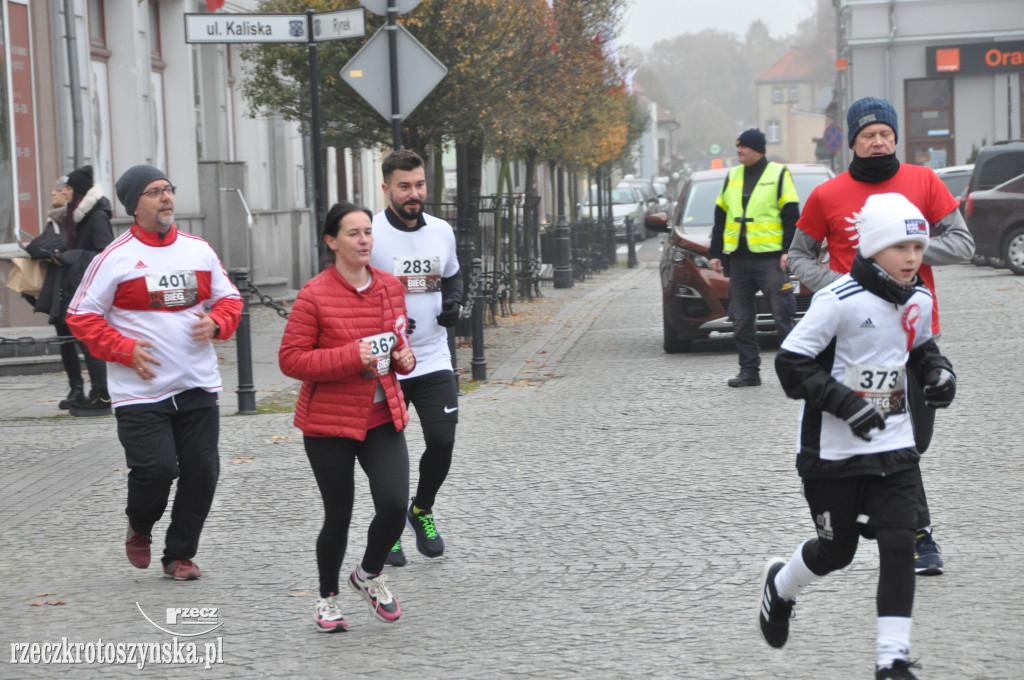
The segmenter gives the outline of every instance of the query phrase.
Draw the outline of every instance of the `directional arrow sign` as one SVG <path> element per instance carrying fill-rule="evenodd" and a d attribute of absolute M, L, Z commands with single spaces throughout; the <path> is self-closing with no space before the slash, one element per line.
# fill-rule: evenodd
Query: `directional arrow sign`
<path fill-rule="evenodd" d="M 361 96 L 388 121 L 392 120 L 387 28 L 383 25 L 343 68 L 340 75 Z M 402 26 L 397 24 L 397 62 L 402 66 L 398 70 L 401 112 L 397 112 L 398 120 L 404 120 L 446 75 L 448 69 Z"/>
<path fill-rule="evenodd" d="M 307 42 L 307 16 L 303 14 L 197 14 L 186 13 L 185 17 L 186 43 L 286 43 Z"/>
<path fill-rule="evenodd" d="M 365 32 L 365 26 L 364 13 L 362 9 L 356 8 L 338 11 L 315 13 L 313 21 L 313 41 L 318 42 L 337 39 L 363 36 Z"/>

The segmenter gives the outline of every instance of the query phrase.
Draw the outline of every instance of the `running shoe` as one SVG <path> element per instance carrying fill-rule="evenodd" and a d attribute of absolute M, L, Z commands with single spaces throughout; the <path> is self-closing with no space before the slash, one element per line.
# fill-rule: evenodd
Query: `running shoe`
<path fill-rule="evenodd" d="M 921 530 L 916 533 L 915 548 L 915 570 L 918 575 L 942 575 L 944 566 L 939 547 L 934 540 L 930 531 L 926 530 Z"/>
<path fill-rule="evenodd" d="M 150 534 L 143 534 L 134 531 L 129 523 L 127 530 L 126 542 L 125 543 L 126 554 L 131 564 L 137 568 L 142 569 L 148 568 L 151 561 L 151 547 L 152 539 Z"/>
<path fill-rule="evenodd" d="M 175 560 L 163 567 L 164 576 L 176 580 L 195 580 L 201 577 L 202 573 L 196 564 L 190 560 Z"/>
<path fill-rule="evenodd" d="M 778 573 L 786 564 L 785 560 L 778 558 L 771 558 L 767 562 L 762 575 L 762 586 L 758 614 L 758 627 L 760 635 L 766 643 L 775 648 L 782 648 L 788 639 L 790 619 L 793 615 L 793 609 L 795 602 L 779 597 L 775 584 L 775 578 Z"/>
<path fill-rule="evenodd" d="M 347 631 L 347 624 L 337 603 L 335 594 L 332 594 L 325 598 L 318 598 L 315 607 L 315 621 L 319 632 L 330 633 Z"/>
<path fill-rule="evenodd" d="M 427 510 L 420 514 L 415 514 L 411 505 L 407 513 L 407 524 L 410 530 L 415 534 L 417 551 L 428 558 L 441 557 L 444 553 L 445 545 L 437 530 L 433 513 Z"/>
<path fill-rule="evenodd" d="M 407 565 L 407 559 L 402 548 L 400 539 L 394 545 L 385 560 L 385 566 L 390 566 L 401 567 Z"/>
<path fill-rule="evenodd" d="M 364 579 L 359 578 L 358 569 L 350 575 L 349 585 L 366 600 L 375 617 L 382 621 L 390 623 L 396 622 L 401 617 L 401 611 L 398 603 L 386 586 L 387 575 L 380 574 Z"/>
<path fill-rule="evenodd" d="M 876 680 L 918 680 L 916 675 L 912 674 L 911 668 L 920 668 L 916 661 L 910 662 L 900 659 L 894 661 L 892 665 L 884 668 L 876 668 Z"/>

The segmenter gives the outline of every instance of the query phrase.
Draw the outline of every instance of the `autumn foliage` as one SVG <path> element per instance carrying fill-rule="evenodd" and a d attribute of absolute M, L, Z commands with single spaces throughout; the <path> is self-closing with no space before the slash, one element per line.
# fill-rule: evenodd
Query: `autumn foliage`
<path fill-rule="evenodd" d="M 622 85 L 619 66 L 607 59 L 600 36 L 609 37 L 625 0 L 555 0 L 553 10 L 546 0 L 426 0 L 398 20 L 449 69 L 446 78 L 402 121 L 405 145 L 420 150 L 462 141 L 478 144 L 494 155 L 510 158 L 532 157 L 587 167 L 617 159 L 639 133 L 631 114 L 635 103 Z M 366 12 L 367 38 L 320 43 L 318 48 L 321 115 L 325 144 L 342 147 L 391 145 L 391 124 L 373 109 L 340 78 L 340 70 L 386 19 Z M 271 112 L 308 124 L 310 118 L 307 46 L 264 44 L 244 47 L 247 74 L 242 88 L 251 112 Z M 354 0 L 266 0 L 258 7 L 265 12 L 327 11 L 361 6 Z"/>

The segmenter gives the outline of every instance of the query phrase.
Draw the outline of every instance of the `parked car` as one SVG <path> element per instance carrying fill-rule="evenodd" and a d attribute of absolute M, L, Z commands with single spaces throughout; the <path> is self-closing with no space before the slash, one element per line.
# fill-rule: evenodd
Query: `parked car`
<path fill-rule="evenodd" d="M 959 202 L 959 207 L 961 214 L 965 214 L 965 210 L 968 184 L 973 172 L 974 164 L 969 164 L 935 169 L 935 172 L 952 194 Z"/>
<path fill-rule="evenodd" d="M 653 181 L 652 186 L 658 198 L 658 203 L 661 211 L 667 212 L 670 207 L 670 200 L 668 196 L 668 190 L 665 182 L 657 181 Z"/>
<path fill-rule="evenodd" d="M 968 187 L 965 214 L 967 224 L 974 238 L 976 249 L 975 261 L 1009 268 L 1015 275 L 1024 275 L 1024 141 L 1016 140 L 993 144 L 979 151 Z"/>
<path fill-rule="evenodd" d="M 664 332 L 663 347 L 665 352 L 672 353 L 690 351 L 693 340 L 708 337 L 711 332 L 732 332 L 732 323 L 728 317 L 729 299 L 729 278 L 710 269 L 708 253 L 717 197 L 728 173 L 727 168 L 694 172 L 684 185 L 670 218 L 663 213 L 647 219 L 647 228 L 668 234 L 660 264 Z M 834 175 L 827 166 L 794 164 L 789 166 L 798 195 L 803 201 L 816 186 Z M 758 302 L 756 322 L 758 330 L 774 331 L 775 325 L 767 302 L 761 297 Z M 794 280 L 798 319 L 808 310 L 813 292 Z"/>
<path fill-rule="evenodd" d="M 616 241 L 626 241 L 626 216 L 632 217 L 635 240 L 639 241 L 644 239 L 645 230 L 644 223 L 647 216 L 647 211 L 643 196 L 636 187 L 628 183 L 621 183 L 611 190 L 611 207 Z M 590 210 L 592 198 L 596 203 L 597 192 L 595 187 L 591 187 L 591 190 L 580 205 L 583 211 Z"/>
<path fill-rule="evenodd" d="M 644 207 L 644 214 L 645 218 L 650 215 L 664 211 L 659 200 L 658 195 L 653 183 L 643 179 L 627 175 L 620 183 L 620 185 L 628 185 L 633 187 L 640 194 Z M 646 239 L 654 235 L 655 232 L 645 229 L 642 224 L 636 224 L 636 230 L 635 237 L 637 241 Z"/>

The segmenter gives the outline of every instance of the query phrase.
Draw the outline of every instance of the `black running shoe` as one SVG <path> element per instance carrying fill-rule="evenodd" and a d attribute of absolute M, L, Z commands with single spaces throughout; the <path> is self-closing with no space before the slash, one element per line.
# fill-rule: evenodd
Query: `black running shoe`
<path fill-rule="evenodd" d="M 402 548 L 400 539 L 394 545 L 385 560 L 385 566 L 404 567 L 407 563 L 407 559 Z"/>
<path fill-rule="evenodd" d="M 428 510 L 422 514 L 416 515 L 410 505 L 407 514 L 407 524 L 416 537 L 416 544 L 418 552 L 427 557 L 439 557 L 443 555 L 445 548 L 444 542 L 437 530 L 433 513 Z"/>
<path fill-rule="evenodd" d="M 788 639 L 790 618 L 793 614 L 794 601 L 784 600 L 777 593 L 774 581 L 777 574 L 786 564 L 785 560 L 778 558 L 772 558 L 767 562 L 762 575 L 762 586 L 758 614 L 758 627 L 760 635 L 766 643 L 775 648 L 782 648 Z"/>
<path fill-rule="evenodd" d="M 941 555 L 941 551 L 934 540 L 930 531 L 920 529 L 915 536 L 915 572 L 919 575 L 942 575 L 944 564 Z"/>
<path fill-rule="evenodd" d="M 910 668 L 920 668 L 916 661 L 910 662 L 900 659 L 894 661 L 892 665 L 884 668 L 876 668 L 876 680 L 918 680 L 916 675 L 911 672 Z"/>

